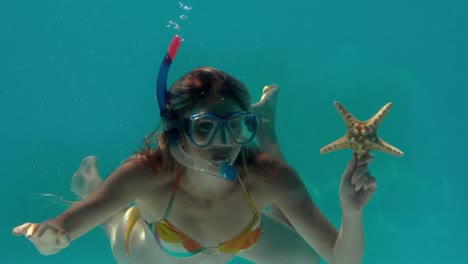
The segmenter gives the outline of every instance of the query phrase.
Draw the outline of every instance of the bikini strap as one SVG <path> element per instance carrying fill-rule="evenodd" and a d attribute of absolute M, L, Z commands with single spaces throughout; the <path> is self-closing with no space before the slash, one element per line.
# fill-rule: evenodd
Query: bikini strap
<path fill-rule="evenodd" d="M 171 197 L 162 220 L 167 220 L 168 217 L 178 188 L 182 174 L 182 170 L 177 171 L 177 176 L 174 184 L 172 190 Z M 250 207 L 254 213 L 258 212 L 254 205 L 250 195 L 246 188 L 244 183 L 240 176 L 238 178 L 243 191 L 245 195 Z"/>
<path fill-rule="evenodd" d="M 170 211 L 172 207 L 173 201 L 175 197 L 179 184 L 182 174 L 182 170 L 180 170 L 177 172 L 177 176 L 175 182 L 173 186 L 170 200 L 166 209 L 165 213 L 163 217 L 163 220 L 167 220 Z"/>
<path fill-rule="evenodd" d="M 252 200 L 250 195 L 246 188 L 244 183 L 240 176 L 238 176 L 238 178 L 244 193 L 249 204 L 249 205 L 254 213 L 256 213 L 258 212 L 255 207 Z"/>

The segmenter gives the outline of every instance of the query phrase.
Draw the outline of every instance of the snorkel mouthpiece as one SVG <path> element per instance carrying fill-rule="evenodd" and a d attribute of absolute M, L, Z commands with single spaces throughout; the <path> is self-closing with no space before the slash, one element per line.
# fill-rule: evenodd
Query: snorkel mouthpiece
<path fill-rule="evenodd" d="M 164 130 L 168 138 L 170 153 L 181 165 L 207 173 L 233 182 L 236 179 L 237 173 L 234 166 L 227 164 L 218 165 L 205 160 L 199 159 L 188 154 L 183 149 L 180 137 L 179 126 L 177 120 L 170 120 L 169 118 L 167 106 L 168 97 L 167 86 L 167 78 L 170 67 L 174 59 L 181 44 L 182 39 L 176 34 L 169 47 L 160 67 L 157 80 L 157 87 L 156 91 L 160 114 L 164 124 Z"/>
<path fill-rule="evenodd" d="M 236 177 L 237 173 L 237 172 L 234 166 L 230 165 L 228 165 L 222 164 L 220 168 L 220 176 L 225 179 L 230 181 L 234 181 Z"/>
<path fill-rule="evenodd" d="M 222 178 L 226 180 L 232 181 L 236 180 L 237 172 L 234 166 L 227 164 L 223 164 L 219 165 L 214 163 L 191 156 L 183 150 L 182 145 L 179 139 L 176 144 L 170 144 L 169 147 L 170 152 L 175 159 L 181 164 L 186 167 L 190 168 L 218 177 Z"/>

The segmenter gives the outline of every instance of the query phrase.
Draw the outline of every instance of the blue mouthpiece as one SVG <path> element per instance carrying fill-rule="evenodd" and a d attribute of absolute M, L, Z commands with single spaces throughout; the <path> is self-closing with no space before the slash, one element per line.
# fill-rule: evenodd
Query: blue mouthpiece
<path fill-rule="evenodd" d="M 230 165 L 222 165 L 220 168 L 220 176 L 225 179 L 230 181 L 234 181 L 236 178 L 237 173 L 235 167 Z"/>

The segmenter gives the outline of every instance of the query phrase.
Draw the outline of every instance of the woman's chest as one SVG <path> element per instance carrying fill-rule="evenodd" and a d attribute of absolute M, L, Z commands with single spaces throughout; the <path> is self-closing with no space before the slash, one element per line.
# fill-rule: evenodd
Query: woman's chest
<path fill-rule="evenodd" d="M 167 220 L 180 231 L 192 238 L 201 244 L 207 246 L 216 246 L 225 241 L 227 241 L 238 235 L 253 221 L 255 213 L 262 211 L 266 204 L 252 186 L 246 185 L 246 190 L 238 186 L 225 195 L 220 197 L 213 198 L 209 197 L 195 197 L 182 189 L 178 189 L 174 194 L 171 188 L 165 188 L 147 200 L 138 203 L 143 216 L 147 222 L 155 223 L 163 219 Z"/>

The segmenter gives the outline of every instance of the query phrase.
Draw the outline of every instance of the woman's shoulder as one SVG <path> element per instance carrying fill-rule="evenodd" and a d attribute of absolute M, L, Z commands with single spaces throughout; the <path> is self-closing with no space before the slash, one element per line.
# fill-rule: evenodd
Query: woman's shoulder
<path fill-rule="evenodd" d="M 256 174 L 260 176 L 266 180 L 272 180 L 275 178 L 290 174 L 295 170 L 287 163 L 281 159 L 277 158 L 270 154 L 265 152 L 258 152 L 255 157 L 251 166 L 255 169 Z"/>
<path fill-rule="evenodd" d="M 261 152 L 256 155 L 255 161 L 252 165 L 256 178 L 255 182 L 262 196 L 265 199 L 270 202 L 277 201 L 282 197 L 286 197 L 287 200 L 293 195 L 302 194 L 305 189 L 304 183 L 295 169 L 282 159 L 277 158 L 270 154 L 263 152 Z"/>
<path fill-rule="evenodd" d="M 165 167 L 161 154 L 155 151 L 154 152 L 144 153 L 136 153 L 121 163 L 121 167 L 125 167 L 129 170 L 131 170 L 135 180 L 143 181 L 143 183 L 163 183 L 169 178 L 165 176 L 169 174 L 169 169 L 166 165 Z"/>

